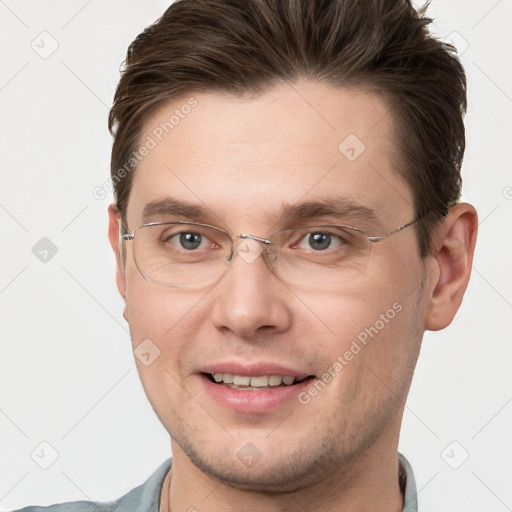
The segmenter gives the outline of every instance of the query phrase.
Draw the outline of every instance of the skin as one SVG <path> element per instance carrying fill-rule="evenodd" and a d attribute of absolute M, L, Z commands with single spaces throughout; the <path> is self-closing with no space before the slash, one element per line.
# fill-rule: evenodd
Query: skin
<path fill-rule="evenodd" d="M 399 488 L 397 451 L 402 414 L 424 331 L 446 328 L 459 307 L 469 279 L 477 228 L 476 211 L 467 203 L 454 206 L 435 234 L 436 254 L 422 260 L 413 226 L 373 246 L 364 275 L 339 287 L 312 289 L 283 283 L 260 257 L 250 264 L 236 256 L 229 271 L 215 284 L 202 289 L 176 289 L 146 282 L 136 268 L 130 243 L 125 243 L 126 262 L 118 258 L 119 211 L 112 204 L 109 209 L 109 237 L 117 259 L 117 284 L 126 304 L 124 315 L 130 326 L 133 347 L 148 338 L 160 349 L 160 356 L 148 367 L 136 360 L 143 385 L 154 410 L 171 436 L 173 467 L 164 484 L 160 510 L 273 511 L 295 510 L 352 511 L 401 511 L 404 502 Z M 303 81 L 293 85 L 283 84 L 257 97 L 243 98 L 207 93 L 195 94 L 198 104 L 140 163 L 135 173 L 125 221 L 131 232 L 142 224 L 142 210 L 148 202 L 170 196 L 210 209 L 210 218 L 187 219 L 227 228 L 232 234 L 247 233 L 264 237 L 283 224 L 276 217 L 281 205 L 321 199 L 338 192 L 377 212 L 378 221 L 362 221 L 369 235 L 382 235 L 415 218 L 412 192 L 396 171 L 400 161 L 391 114 L 383 98 L 368 92 L 336 88 L 320 83 Z M 291 366 L 320 377 L 367 327 L 372 326 L 396 302 L 403 308 L 306 406 L 293 399 L 266 413 L 240 414 L 211 400 L 201 383 L 199 368 L 216 361 L 270 361 Z M 188 98 L 161 105 L 146 122 L 142 140 Z M 357 134 L 367 149 L 352 163 L 337 148 L 348 134 Z M 236 452 L 250 441 L 262 455 L 253 467 L 245 467 Z M 323 216 L 316 224 L 336 221 Z"/>

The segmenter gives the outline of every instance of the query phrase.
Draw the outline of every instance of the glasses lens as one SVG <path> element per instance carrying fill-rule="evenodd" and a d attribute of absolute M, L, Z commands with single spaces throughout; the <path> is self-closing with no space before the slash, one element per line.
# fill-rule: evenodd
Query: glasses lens
<path fill-rule="evenodd" d="M 320 288 L 327 287 L 334 287 L 357 278 L 365 272 L 370 252 L 370 243 L 363 233 L 354 228 L 325 225 L 326 226 L 312 226 L 280 230 L 271 237 L 271 242 L 279 248 L 271 260 L 274 270 L 282 279 L 294 284 Z"/>
<path fill-rule="evenodd" d="M 231 249 L 230 239 L 228 234 L 217 228 L 191 223 L 167 223 L 165 224 L 155 224 L 143 226 L 137 230 L 134 239 L 134 256 L 137 267 L 141 273 L 148 281 L 171 286 L 184 286 L 205 285 L 213 282 L 220 277 L 225 268 L 225 260 Z"/>
<path fill-rule="evenodd" d="M 148 281 L 169 286 L 180 286 L 189 287 L 209 285 L 219 279 L 227 267 L 226 262 L 231 255 L 231 239 L 227 233 L 215 227 L 191 223 L 176 222 L 172 223 L 145 225 L 137 230 L 133 246 L 135 261 L 140 272 Z M 273 269 L 278 276 L 291 284 L 321 288 L 335 287 L 357 278 L 365 272 L 370 252 L 370 243 L 363 233 L 355 228 L 326 225 L 286 229 L 278 231 L 270 237 L 271 244 L 266 247 L 269 261 Z"/>

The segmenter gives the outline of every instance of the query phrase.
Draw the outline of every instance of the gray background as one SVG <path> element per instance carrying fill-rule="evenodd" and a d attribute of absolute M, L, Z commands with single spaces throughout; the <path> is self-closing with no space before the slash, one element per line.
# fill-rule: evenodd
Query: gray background
<path fill-rule="evenodd" d="M 0 0 L 0 105 L 1 109 L 0 222 L 0 509 L 78 499 L 110 499 L 141 483 L 170 453 L 169 439 L 150 408 L 140 385 L 114 279 L 114 261 L 106 238 L 107 208 L 111 195 L 98 200 L 92 192 L 108 180 L 110 137 L 106 129 L 107 115 L 127 45 L 142 29 L 160 15 L 170 2 L 109 0 L 35 1 Z M 421 510 L 501 512 L 512 509 L 512 428 L 511 339 L 512 275 L 510 261 L 512 241 L 512 176 L 510 172 L 512 73 L 508 56 L 511 44 L 512 1 L 434 0 L 429 12 L 436 17 L 435 33 L 454 42 L 462 53 L 469 80 L 468 146 L 464 167 L 464 199 L 476 205 L 480 215 L 480 231 L 473 276 L 462 309 L 453 324 L 442 333 L 427 333 L 406 410 L 400 448 L 415 468 Z"/>

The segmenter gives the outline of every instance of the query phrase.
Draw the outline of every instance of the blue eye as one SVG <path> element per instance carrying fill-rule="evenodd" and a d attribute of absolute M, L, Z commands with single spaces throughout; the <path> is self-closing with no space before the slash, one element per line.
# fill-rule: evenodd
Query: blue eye
<path fill-rule="evenodd" d="M 299 243 L 298 247 L 316 251 L 321 251 L 339 246 L 342 242 L 339 236 L 326 232 L 322 232 L 318 231 L 316 232 L 312 232 L 303 237 Z"/>
<path fill-rule="evenodd" d="M 193 232 L 181 232 L 169 238 L 169 242 L 179 247 L 179 248 L 192 251 L 193 250 L 203 248 L 208 245 L 208 238 L 204 237 L 201 234 Z"/>

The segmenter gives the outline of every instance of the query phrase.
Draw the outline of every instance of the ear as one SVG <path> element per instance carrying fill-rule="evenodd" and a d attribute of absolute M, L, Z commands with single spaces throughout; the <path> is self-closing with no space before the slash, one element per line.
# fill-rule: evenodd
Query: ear
<path fill-rule="evenodd" d="M 478 217 L 474 207 L 466 203 L 461 203 L 451 208 L 449 213 L 440 226 L 435 238 L 436 252 L 433 257 L 435 269 L 431 274 L 435 276 L 435 280 L 430 287 L 425 328 L 433 331 L 442 329 L 448 326 L 452 321 L 461 304 L 470 277 L 478 227 Z"/>
<path fill-rule="evenodd" d="M 124 268 L 122 241 L 120 237 L 120 231 L 121 215 L 119 210 L 115 204 L 110 204 L 108 208 L 109 221 L 108 232 L 109 241 L 113 250 L 116 261 L 116 280 L 118 289 L 123 299 L 125 299 L 126 291 L 126 284 Z"/>

